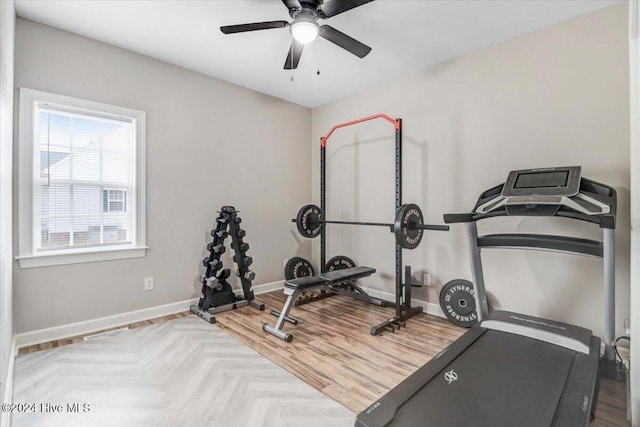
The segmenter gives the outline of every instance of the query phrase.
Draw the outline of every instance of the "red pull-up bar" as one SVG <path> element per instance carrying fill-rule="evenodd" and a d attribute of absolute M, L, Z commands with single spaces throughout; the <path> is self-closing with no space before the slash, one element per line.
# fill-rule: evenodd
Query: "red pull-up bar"
<path fill-rule="evenodd" d="M 400 130 L 400 122 L 398 119 L 394 119 L 384 114 L 377 114 L 336 125 L 323 137 L 321 137 L 321 147 L 326 148 L 326 142 L 327 140 L 335 130 L 344 127 L 375 119 L 380 118 L 384 119 L 393 124 L 396 131 Z"/>

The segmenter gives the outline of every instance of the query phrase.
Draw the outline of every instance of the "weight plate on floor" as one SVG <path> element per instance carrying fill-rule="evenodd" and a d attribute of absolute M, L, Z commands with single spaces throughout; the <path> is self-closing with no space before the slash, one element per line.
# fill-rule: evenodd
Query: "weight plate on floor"
<path fill-rule="evenodd" d="M 286 280 L 303 277 L 310 276 L 314 276 L 315 274 L 313 267 L 310 262 L 303 258 L 299 257 L 290 258 L 286 264 L 284 271 L 284 275 Z"/>
<path fill-rule="evenodd" d="M 302 236 L 309 238 L 314 238 L 320 235 L 322 228 L 321 219 L 322 221 L 322 210 L 316 205 L 310 204 L 302 207 L 299 211 L 296 218 L 297 229 Z"/>
<path fill-rule="evenodd" d="M 327 272 L 355 267 L 356 267 L 356 263 L 350 258 L 345 256 L 340 255 L 332 257 L 326 264 L 325 268 Z"/>
<path fill-rule="evenodd" d="M 459 326 L 469 328 L 476 324 L 478 320 L 475 303 L 475 294 L 472 282 L 462 279 L 454 279 L 444 285 L 440 293 L 440 305 L 446 317 L 453 323 Z"/>
<path fill-rule="evenodd" d="M 404 204 L 398 209 L 394 224 L 394 230 L 396 241 L 402 248 L 409 249 L 415 249 L 420 243 L 422 239 L 424 230 L 422 229 L 411 227 L 417 225 L 422 225 L 424 220 L 420 207 L 415 204 Z"/>

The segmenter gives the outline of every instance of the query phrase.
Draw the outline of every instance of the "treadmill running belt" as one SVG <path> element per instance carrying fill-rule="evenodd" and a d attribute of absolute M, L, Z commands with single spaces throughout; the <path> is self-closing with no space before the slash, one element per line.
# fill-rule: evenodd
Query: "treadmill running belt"
<path fill-rule="evenodd" d="M 552 344 L 542 345 L 536 340 L 499 331 L 488 330 L 471 346 L 450 363 L 430 382 L 398 409 L 390 426 L 492 426 L 551 426 L 566 381 L 572 368 L 575 352 Z M 453 371 L 455 375 L 444 375 Z"/>

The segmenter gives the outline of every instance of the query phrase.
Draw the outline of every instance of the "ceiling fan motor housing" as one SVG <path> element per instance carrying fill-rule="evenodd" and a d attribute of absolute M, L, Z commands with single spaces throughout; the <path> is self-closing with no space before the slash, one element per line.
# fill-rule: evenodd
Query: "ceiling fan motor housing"
<path fill-rule="evenodd" d="M 319 18 L 317 17 L 325 18 L 322 13 L 321 9 L 319 7 L 323 4 L 322 0 L 312 0 L 310 1 L 299 1 L 300 7 L 289 8 L 289 15 L 294 19 L 301 14 L 308 14 L 315 19 Z"/>

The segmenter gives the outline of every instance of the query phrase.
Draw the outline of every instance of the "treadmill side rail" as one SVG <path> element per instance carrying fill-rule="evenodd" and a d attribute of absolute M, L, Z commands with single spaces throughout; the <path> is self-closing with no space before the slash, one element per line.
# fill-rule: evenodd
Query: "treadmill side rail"
<path fill-rule="evenodd" d="M 397 411 L 401 407 L 435 377 L 457 357 L 482 336 L 488 330 L 477 324 L 435 356 L 428 362 L 367 408 L 357 415 L 354 427 L 382 427 L 391 423 Z"/>
<path fill-rule="evenodd" d="M 576 356 L 573 375 L 569 378 L 553 421 L 552 427 L 560 427 L 574 425 L 582 425 L 587 426 L 591 417 L 591 414 L 595 414 L 598 394 L 596 390 L 601 340 L 597 337 L 592 337 L 589 355 L 580 354 Z M 579 411 L 574 409 L 579 407 Z"/>

